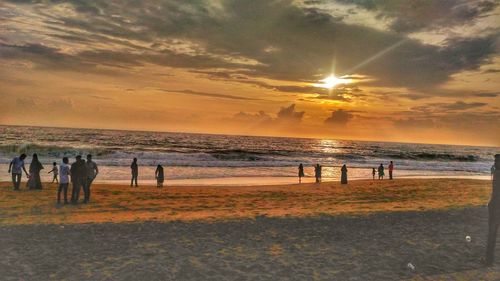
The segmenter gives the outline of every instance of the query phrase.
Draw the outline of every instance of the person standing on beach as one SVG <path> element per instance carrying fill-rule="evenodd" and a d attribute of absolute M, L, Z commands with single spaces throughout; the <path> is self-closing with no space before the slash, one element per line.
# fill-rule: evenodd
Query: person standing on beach
<path fill-rule="evenodd" d="M 36 153 L 32 155 L 32 160 L 30 164 L 29 171 L 30 176 L 28 182 L 29 189 L 42 189 L 41 179 L 40 174 L 41 170 L 45 168 L 43 166 L 41 163 L 38 159 L 38 155 Z"/>
<path fill-rule="evenodd" d="M 94 180 L 97 176 L 99 172 L 98 168 L 96 163 L 92 161 L 92 156 L 93 155 L 89 154 L 87 156 L 87 160 L 85 164 L 86 170 L 86 179 L 84 187 L 84 203 L 88 203 L 90 201 L 91 189 L 91 185 Z"/>
<path fill-rule="evenodd" d="M 52 170 L 47 173 L 50 173 L 48 174 L 53 173 L 53 178 L 52 182 L 53 184 L 55 180 L 56 183 L 59 183 L 58 178 L 58 170 L 57 163 L 55 162 L 53 162 L 53 166 Z"/>
<path fill-rule="evenodd" d="M 71 201 L 73 204 L 77 204 L 79 199 L 80 189 L 85 185 L 86 177 L 86 169 L 85 162 L 82 158 L 81 155 L 77 155 L 79 156 L 76 156 L 76 161 L 72 164 L 71 165 L 70 171 L 72 184 L 72 190 Z"/>
<path fill-rule="evenodd" d="M 298 171 L 299 183 L 301 183 L 301 178 L 305 176 L 304 172 L 304 168 L 302 163 L 301 162 L 298 168 Z"/>
<path fill-rule="evenodd" d="M 348 170 L 345 164 L 344 164 L 341 169 L 341 184 L 347 184 L 348 182 L 347 174 Z"/>
<path fill-rule="evenodd" d="M 130 167 L 131 169 L 131 176 L 132 174 L 131 182 L 130 186 L 132 187 L 135 180 L 135 187 L 138 187 L 137 179 L 138 177 L 138 169 L 137 158 L 134 158 L 132 163 Z"/>
<path fill-rule="evenodd" d="M 385 173 L 384 172 L 384 168 L 382 162 L 378 168 L 378 178 L 379 180 L 384 178 Z"/>
<path fill-rule="evenodd" d="M 372 168 L 372 173 L 373 181 L 375 179 L 376 171 L 376 169 L 374 168 Z"/>
<path fill-rule="evenodd" d="M 500 227 L 500 154 L 495 154 L 495 169 L 493 177 L 492 190 L 491 198 L 488 205 L 488 211 L 489 215 L 488 226 L 489 226 L 487 243 L 486 252 L 486 259 L 485 261 L 487 266 L 492 266 L 495 259 L 495 251 L 496 241 L 499 225 Z"/>
<path fill-rule="evenodd" d="M 321 166 L 318 164 L 316 164 L 315 167 L 315 175 L 316 183 L 320 183 L 321 179 Z"/>
<path fill-rule="evenodd" d="M 22 153 L 19 157 L 14 157 L 12 161 L 10 162 L 9 166 L 8 173 L 11 173 L 14 190 L 19 190 L 21 182 L 22 172 L 23 170 L 29 179 L 29 175 L 25 168 L 24 161 L 25 157 L 26 159 L 26 154 Z"/>
<path fill-rule="evenodd" d="M 59 205 L 61 201 L 60 199 L 61 193 L 63 190 L 64 194 L 64 204 L 68 204 L 67 195 L 68 187 L 69 183 L 70 167 L 69 168 L 68 162 L 69 162 L 67 157 L 62 158 L 62 163 L 59 168 L 60 172 L 60 180 L 57 197 L 57 202 Z"/>
<path fill-rule="evenodd" d="M 158 188 L 163 187 L 164 177 L 164 170 L 162 166 L 163 165 L 158 165 L 156 170 L 155 173 L 155 177 L 157 181 L 157 186 Z"/>
<path fill-rule="evenodd" d="M 389 169 L 389 179 L 392 180 L 393 180 L 393 170 L 394 168 L 393 161 L 390 161 L 390 163 L 388 167 Z"/>

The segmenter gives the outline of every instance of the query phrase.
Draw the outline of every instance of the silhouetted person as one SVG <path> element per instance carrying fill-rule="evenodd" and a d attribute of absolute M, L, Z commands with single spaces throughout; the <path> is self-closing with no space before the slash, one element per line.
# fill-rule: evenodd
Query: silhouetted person
<path fill-rule="evenodd" d="M 86 178 L 87 176 L 86 171 L 85 160 L 82 159 L 81 155 L 78 155 L 75 162 L 71 164 L 70 172 L 71 176 L 72 186 L 73 186 L 72 191 L 71 202 L 74 204 L 78 203 L 79 196 L 80 192 L 80 189 L 83 188 L 86 183 Z"/>
<path fill-rule="evenodd" d="M 495 252 L 496 241 L 499 225 L 500 227 L 500 154 L 495 154 L 495 169 L 493 177 L 492 190 L 491 198 L 488 205 L 489 217 L 489 222 L 488 220 L 489 227 L 487 243 L 486 256 L 486 265 L 490 266 L 493 264 L 495 257 L 494 258 Z"/>
<path fill-rule="evenodd" d="M 375 179 L 376 171 L 376 169 L 374 168 L 372 168 L 372 175 L 373 179 Z"/>
<path fill-rule="evenodd" d="M 47 173 L 50 173 L 48 174 L 53 173 L 53 178 L 52 182 L 53 184 L 55 180 L 56 183 L 59 183 L 58 178 L 58 170 L 57 163 L 55 162 L 53 162 L 53 166 L 52 170 Z"/>
<path fill-rule="evenodd" d="M 164 177 L 164 170 L 162 166 L 160 165 L 158 165 L 156 170 L 155 173 L 155 177 L 157 181 L 157 187 L 163 187 Z"/>
<path fill-rule="evenodd" d="M 63 162 L 59 167 L 60 176 L 60 180 L 57 197 L 57 202 L 59 205 L 61 201 L 60 199 L 61 193 L 63 190 L 64 194 L 64 204 L 68 204 L 67 195 L 68 187 L 69 183 L 70 167 L 69 168 L 68 162 L 69 162 L 67 157 L 64 157 L 62 161 Z"/>
<path fill-rule="evenodd" d="M 341 184 L 347 184 L 348 182 L 347 174 L 348 170 L 345 164 L 344 164 L 341 169 Z"/>
<path fill-rule="evenodd" d="M 394 166 L 393 161 L 390 161 L 390 163 L 388 167 L 389 171 L 389 179 L 392 180 L 393 178 L 393 174 Z"/>
<path fill-rule="evenodd" d="M 90 200 L 91 190 L 91 186 L 94 180 L 98 174 L 99 172 L 98 168 L 96 163 L 92 161 L 92 156 L 93 155 L 89 154 L 87 156 L 87 160 L 85 164 L 86 170 L 86 179 L 84 187 L 84 203 L 88 203 Z"/>
<path fill-rule="evenodd" d="M 42 189 L 41 179 L 40 174 L 41 170 L 45 168 L 43 166 L 41 163 L 38 159 L 38 157 L 36 153 L 32 155 L 32 160 L 30 164 L 29 171 L 30 176 L 28 182 L 29 189 Z"/>
<path fill-rule="evenodd" d="M 321 172 L 322 168 L 321 165 L 317 164 L 316 163 L 315 169 L 315 173 L 316 183 L 320 183 L 321 182 L 322 170 Z"/>
<path fill-rule="evenodd" d="M 495 165 L 492 165 L 491 170 L 491 180 L 493 180 L 493 178 L 495 171 L 496 170 Z"/>
<path fill-rule="evenodd" d="M 380 164 L 379 168 L 378 166 L 378 179 L 383 179 L 385 174 L 384 171 L 384 169 L 383 164 Z"/>
<path fill-rule="evenodd" d="M 301 183 L 301 178 L 305 176 L 304 172 L 304 168 L 302 163 L 301 162 L 298 168 L 298 171 L 299 183 Z"/>
<path fill-rule="evenodd" d="M 22 153 L 19 157 L 14 157 L 12 161 L 10 162 L 9 166 L 8 173 L 11 173 L 12 177 L 12 181 L 14 189 L 15 190 L 19 190 L 22 176 L 22 172 L 23 170 L 29 179 L 29 175 L 25 168 L 24 161 L 26 157 L 26 154 Z"/>
<path fill-rule="evenodd" d="M 134 158 L 132 163 L 130 167 L 131 169 L 131 176 L 132 174 L 131 182 L 130 186 L 133 186 L 134 181 L 135 183 L 135 187 L 138 187 L 137 179 L 138 177 L 138 169 L 137 158 Z"/>

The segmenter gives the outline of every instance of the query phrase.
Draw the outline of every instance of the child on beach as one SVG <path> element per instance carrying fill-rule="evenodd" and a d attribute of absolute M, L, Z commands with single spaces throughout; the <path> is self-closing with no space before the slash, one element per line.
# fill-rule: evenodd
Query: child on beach
<path fill-rule="evenodd" d="M 56 183 L 59 183 L 58 178 L 58 170 L 57 163 L 55 162 L 53 162 L 53 166 L 52 170 L 47 173 L 50 173 L 48 174 L 53 173 L 53 178 L 52 182 L 53 184 L 55 180 Z"/>
<path fill-rule="evenodd" d="M 155 173 L 155 177 L 157 180 L 157 186 L 158 188 L 163 187 L 164 177 L 164 170 L 162 166 L 163 165 L 158 165 L 156 170 Z"/>
<path fill-rule="evenodd" d="M 372 168 L 372 173 L 373 179 L 375 179 L 376 171 L 376 169 L 374 168 Z"/>

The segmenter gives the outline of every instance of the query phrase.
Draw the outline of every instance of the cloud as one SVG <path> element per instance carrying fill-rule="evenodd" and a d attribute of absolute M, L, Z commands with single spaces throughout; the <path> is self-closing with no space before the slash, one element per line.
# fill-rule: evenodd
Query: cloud
<path fill-rule="evenodd" d="M 349 112 L 342 109 L 338 109 L 338 110 L 332 112 L 331 116 L 327 118 L 324 122 L 325 124 L 329 124 L 336 125 L 344 126 L 352 119 L 354 115 Z"/>
<path fill-rule="evenodd" d="M 496 97 L 500 95 L 500 93 L 496 92 L 497 93 L 478 93 L 474 94 L 474 96 L 481 97 Z"/>
<path fill-rule="evenodd" d="M 451 110 L 465 110 L 480 107 L 487 105 L 487 103 L 477 102 L 468 103 L 460 101 L 457 101 L 457 102 L 450 104 L 445 104 L 440 106 L 441 108 Z"/>
<path fill-rule="evenodd" d="M 263 111 L 259 111 L 258 113 L 254 114 L 249 113 L 241 112 L 238 113 L 233 116 L 233 120 L 235 121 L 247 123 L 267 124 L 273 121 L 273 118 L 269 115 Z"/>
<path fill-rule="evenodd" d="M 374 78 L 372 83 L 379 85 L 401 86 L 409 88 L 432 88 L 449 80 L 450 75 L 469 69 L 476 69 L 495 54 L 496 34 L 475 38 L 451 38 L 441 46 L 431 46 L 392 32 L 377 30 L 364 26 L 347 24 L 317 9 L 306 9 L 293 5 L 293 1 L 226 1 L 216 5 L 211 1 L 164 1 L 159 3 L 150 1 L 94 1 L 90 5 L 77 0 L 68 2 L 74 7 L 73 13 L 58 13 L 54 11 L 58 1 L 41 4 L 36 1 L 38 11 L 54 23 L 47 26 L 49 39 L 54 27 L 58 33 L 70 33 L 75 39 L 65 38 L 67 46 L 45 48 L 34 45 L 38 42 L 10 44 L 11 51 L 10 58 L 24 58 L 32 60 L 40 66 L 55 69 L 68 68 L 77 71 L 95 71 L 99 66 L 128 68 L 150 63 L 164 66 L 211 71 L 220 78 L 234 79 L 234 75 L 245 75 L 260 78 L 293 81 L 315 81 L 331 71 L 333 53 L 337 54 L 336 71 L 343 74 L 352 70 Z M 353 1 L 362 8 L 380 11 L 393 11 L 398 18 L 398 1 L 389 1 L 393 4 L 376 4 L 382 2 L 362 1 Z M 475 6 L 477 16 L 489 9 L 485 3 L 483 8 Z M 82 50 L 71 54 L 62 52 L 62 47 Z M 434 5 L 441 9 L 447 5 L 431 3 L 427 10 L 432 11 Z M 224 69 L 230 71 L 230 75 L 218 73 L 213 69 Z M 123 10 L 123 6 L 134 6 L 134 9 Z M 90 42 L 81 42 L 80 38 L 87 38 Z M 392 46 L 398 47 L 386 52 Z M 18 6 L 30 5 L 25 2 Z M 380 58 L 371 62 L 374 57 Z"/>
<path fill-rule="evenodd" d="M 172 93 L 183 94 L 193 95 L 209 97 L 220 98 L 224 99 L 241 100 L 253 101 L 257 100 L 261 100 L 263 99 L 251 98 L 243 97 L 230 95 L 213 93 L 189 90 L 175 90 L 159 89 L 160 91 Z"/>
<path fill-rule="evenodd" d="M 390 20 L 389 27 L 393 30 L 399 32 L 414 32 L 424 30 L 432 30 L 445 27 L 460 26 L 480 19 L 494 10 L 499 5 L 499 1 L 478 1 L 456 0 L 434 0 L 436 1 L 416 0 L 403 1 L 395 0 L 386 0 L 382 1 L 374 0 L 337 0 L 338 3 L 354 5 L 369 11 L 376 13 L 376 18 Z"/>
<path fill-rule="evenodd" d="M 288 121 L 296 122 L 298 122 L 297 123 L 301 121 L 305 113 L 304 111 L 299 112 L 295 110 L 295 104 L 291 104 L 290 106 L 286 107 L 281 107 L 277 114 L 277 121 L 283 121 L 290 122 Z"/>

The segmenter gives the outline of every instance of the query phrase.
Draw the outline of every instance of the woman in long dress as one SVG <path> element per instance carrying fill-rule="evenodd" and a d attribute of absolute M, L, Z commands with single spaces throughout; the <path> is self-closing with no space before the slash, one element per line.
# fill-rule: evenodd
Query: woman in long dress
<path fill-rule="evenodd" d="M 383 179 L 385 175 L 383 164 L 379 164 L 381 165 L 378 168 L 378 177 L 379 179 Z"/>
<path fill-rule="evenodd" d="M 42 187 L 40 175 L 40 171 L 44 168 L 40 161 L 39 162 L 38 158 L 37 153 L 33 154 L 32 160 L 29 169 L 30 177 L 28 183 L 29 189 L 42 189 Z"/>
<path fill-rule="evenodd" d="M 302 163 L 301 163 L 298 168 L 298 171 L 299 183 L 301 183 L 301 178 L 305 176 L 304 172 L 304 168 Z"/>
<path fill-rule="evenodd" d="M 341 169 L 341 184 L 346 184 L 348 183 L 347 174 L 348 169 L 347 168 L 345 164 L 344 164 Z"/>

